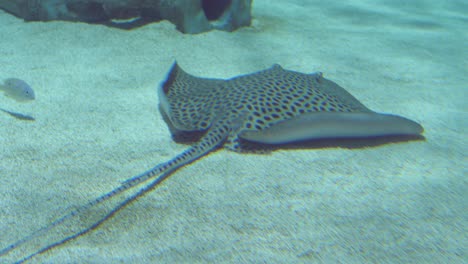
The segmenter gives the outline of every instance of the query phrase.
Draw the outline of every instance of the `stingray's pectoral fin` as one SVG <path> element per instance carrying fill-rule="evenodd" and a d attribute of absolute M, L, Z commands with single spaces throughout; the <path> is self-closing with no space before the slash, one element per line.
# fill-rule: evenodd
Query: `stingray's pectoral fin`
<path fill-rule="evenodd" d="M 291 119 L 279 122 L 268 128 L 258 131 L 249 130 L 240 132 L 240 137 L 247 140 L 261 143 L 272 144 L 278 144 L 306 140 L 326 138 L 343 138 L 384 136 L 397 135 L 420 135 L 423 131 L 423 127 L 419 124 L 406 118 L 397 115 L 383 114 L 371 112 L 358 112 L 348 113 L 326 112 L 317 113 L 315 112 L 300 115 Z"/>

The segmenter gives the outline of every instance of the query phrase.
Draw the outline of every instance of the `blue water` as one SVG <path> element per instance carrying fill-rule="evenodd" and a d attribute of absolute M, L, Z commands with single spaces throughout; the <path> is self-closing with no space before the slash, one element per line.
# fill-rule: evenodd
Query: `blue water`
<path fill-rule="evenodd" d="M 65 22 L 27 22 L 0 10 L 0 80 L 18 78 L 27 82 L 35 91 L 35 101 L 18 102 L 0 94 L 0 108 L 34 120 L 25 120 L 0 111 L 0 263 L 13 263 L 27 258 L 30 263 L 423 263 L 465 263 L 467 258 L 467 149 L 468 18 L 468 4 L 463 1 L 349 1 L 345 3 L 307 0 L 274 1 L 256 0 L 253 4 L 251 26 L 232 32 L 212 31 L 195 35 L 183 35 L 170 22 L 151 23 L 128 31 L 97 24 Z M 176 156 L 188 147 L 173 140 L 157 106 L 159 101 L 156 90 L 175 60 L 190 74 L 208 78 L 228 78 L 265 69 L 276 63 L 287 69 L 309 73 L 320 71 L 328 78 L 338 83 L 372 110 L 401 115 L 416 121 L 424 127 L 423 139 L 316 141 L 297 146 L 280 147 L 268 154 L 242 154 L 220 149 L 174 172 L 169 178 L 124 207 L 92 231 L 81 236 L 79 232 L 133 195 L 138 195 L 138 188 L 77 216 L 72 215 L 47 230 L 39 230 L 117 187 L 124 181 Z"/>

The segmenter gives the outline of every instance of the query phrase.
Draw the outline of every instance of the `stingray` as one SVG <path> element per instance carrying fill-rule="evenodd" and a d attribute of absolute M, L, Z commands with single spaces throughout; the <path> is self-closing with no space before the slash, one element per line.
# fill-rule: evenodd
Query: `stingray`
<path fill-rule="evenodd" d="M 161 111 L 173 135 L 199 133 L 203 135 L 187 149 L 169 161 L 160 164 L 141 174 L 128 179 L 115 189 L 76 209 L 30 235 L 23 238 L 0 251 L 0 256 L 10 255 L 22 262 L 93 230 L 127 204 L 152 189 L 180 167 L 188 164 L 222 146 L 230 150 L 237 151 L 245 150 L 243 142 L 252 142 L 262 144 L 280 144 L 306 140 L 329 138 L 355 138 L 397 135 L 420 135 L 423 131 L 422 126 L 412 120 L 396 115 L 378 113 L 370 110 L 344 89 L 318 72 L 308 74 L 287 70 L 278 65 L 274 65 L 270 68 L 250 74 L 235 77 L 228 80 L 196 77 L 187 73 L 174 63 L 167 76 L 158 89 Z M 139 186 L 143 183 L 147 184 L 139 189 L 134 187 Z"/>

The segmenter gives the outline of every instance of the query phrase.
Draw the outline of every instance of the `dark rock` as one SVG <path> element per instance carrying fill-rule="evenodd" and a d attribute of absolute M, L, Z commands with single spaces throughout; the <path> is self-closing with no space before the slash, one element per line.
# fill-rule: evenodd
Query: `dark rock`
<path fill-rule="evenodd" d="M 198 33 L 215 29 L 232 31 L 240 27 L 251 25 L 251 8 L 252 0 L 0 0 L 0 8 L 5 10 L 27 21 L 46 21 L 55 20 L 78 21 L 93 23 L 99 23 L 121 28 L 128 29 L 161 20 L 168 20 L 175 24 L 177 29 L 185 33 Z"/>

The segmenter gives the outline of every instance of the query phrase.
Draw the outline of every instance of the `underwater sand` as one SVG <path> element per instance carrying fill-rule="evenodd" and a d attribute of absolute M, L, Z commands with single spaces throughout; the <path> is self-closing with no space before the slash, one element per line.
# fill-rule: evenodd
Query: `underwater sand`
<path fill-rule="evenodd" d="M 402 115 L 421 123 L 425 129 L 425 140 L 389 143 L 357 148 L 323 147 L 318 143 L 308 148 L 278 150 L 268 155 L 240 154 L 221 149 L 177 171 L 155 189 L 126 207 L 94 231 L 34 258 L 32 263 L 188 263 L 338 263 L 461 263 L 467 258 L 468 140 L 468 60 L 467 5 L 460 1 L 413 1 L 350 1 L 346 4 L 330 4 L 323 1 L 300 0 L 278 1 L 255 0 L 253 6 L 254 26 L 231 33 L 215 31 L 197 35 L 182 35 L 168 22 L 155 23 L 128 32 L 103 26 L 64 22 L 26 23 L 0 10 L 0 79 L 14 77 L 25 79 L 36 91 L 36 101 L 22 105 L 0 94 L 0 107 L 34 116 L 35 122 L 17 120 L 0 112 L 0 249 L 29 234 L 74 208 L 118 186 L 120 182 L 178 154 L 188 147 L 174 142 L 158 110 L 156 89 L 175 60 L 188 72 L 196 76 L 226 78 L 261 70 L 277 63 L 288 69 L 304 72 L 323 71 L 326 77 L 338 83 L 373 110 Z M 5 257 L 0 263 L 16 260 Z"/>

